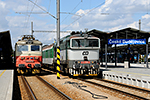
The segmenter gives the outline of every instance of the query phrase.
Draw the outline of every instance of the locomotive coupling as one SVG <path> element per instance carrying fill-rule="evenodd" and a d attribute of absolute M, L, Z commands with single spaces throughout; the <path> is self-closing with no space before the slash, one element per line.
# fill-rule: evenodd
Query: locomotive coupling
<path fill-rule="evenodd" d="M 19 64 L 19 68 L 25 68 L 25 64 Z"/>
<path fill-rule="evenodd" d="M 76 60 L 73 65 L 73 69 L 79 69 L 80 67 L 80 61 L 77 62 Z"/>
<path fill-rule="evenodd" d="M 35 64 L 35 68 L 41 68 L 41 64 Z"/>

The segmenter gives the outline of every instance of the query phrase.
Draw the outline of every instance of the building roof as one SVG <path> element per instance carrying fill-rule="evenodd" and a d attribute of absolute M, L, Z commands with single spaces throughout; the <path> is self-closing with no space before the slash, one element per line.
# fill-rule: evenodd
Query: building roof
<path fill-rule="evenodd" d="M 142 39 L 146 38 L 150 36 L 150 33 L 145 31 L 140 30 L 132 28 L 129 27 L 129 28 L 122 29 L 117 31 L 111 32 L 110 33 L 109 37 L 113 39 L 117 39 L 115 38 L 122 39 Z"/>
<path fill-rule="evenodd" d="M 8 31 L 3 31 L 5 32 L 0 32 L 0 47 L 2 51 L 2 55 L 5 56 L 3 55 L 8 55 L 12 54 L 12 50 L 13 52 L 11 43 L 10 32 Z"/>
<path fill-rule="evenodd" d="M 106 51 L 104 51 L 105 49 L 105 44 L 108 44 L 108 39 L 146 39 L 147 44 L 148 42 L 148 38 L 150 37 L 150 33 L 145 31 L 140 30 L 128 27 L 128 28 L 123 29 L 111 32 L 105 32 L 94 29 L 90 31 L 88 31 L 88 34 L 90 34 L 100 38 L 101 42 L 101 51 L 104 52 Z M 134 51 L 138 51 L 140 53 L 146 52 L 146 46 L 144 45 L 130 45 L 130 46 L 133 51 L 134 48 Z M 128 46 L 129 45 L 124 45 L 122 46 L 118 46 L 117 45 L 116 50 L 126 50 Z M 112 45 L 108 45 L 108 52 L 114 52 L 115 48 L 116 47 L 112 47 Z M 149 45 L 150 47 L 150 42 Z M 150 48 L 149 51 L 150 53 Z"/>

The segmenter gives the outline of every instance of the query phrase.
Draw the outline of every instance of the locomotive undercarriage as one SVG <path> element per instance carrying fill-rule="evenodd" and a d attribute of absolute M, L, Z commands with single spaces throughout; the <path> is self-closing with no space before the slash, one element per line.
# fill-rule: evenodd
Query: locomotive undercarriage
<path fill-rule="evenodd" d="M 73 76 L 97 76 L 99 73 L 99 64 L 98 64 L 95 62 L 91 63 L 90 61 L 76 61 L 73 63 L 73 67 L 71 68 L 69 68 L 69 74 Z"/>
<path fill-rule="evenodd" d="M 85 69 L 75 69 L 71 68 L 73 69 L 69 69 L 69 73 L 73 76 L 97 76 L 99 72 L 99 69 L 87 69 L 89 68 Z"/>
<path fill-rule="evenodd" d="M 18 74 L 29 74 L 27 73 L 36 74 L 41 73 L 41 67 L 27 68 L 24 66 L 21 67 L 20 65 L 17 69 Z"/>
<path fill-rule="evenodd" d="M 27 73 L 36 74 L 41 73 L 41 69 L 36 68 L 32 69 L 20 68 L 22 69 L 18 68 L 17 69 L 18 74 L 29 74 Z"/>

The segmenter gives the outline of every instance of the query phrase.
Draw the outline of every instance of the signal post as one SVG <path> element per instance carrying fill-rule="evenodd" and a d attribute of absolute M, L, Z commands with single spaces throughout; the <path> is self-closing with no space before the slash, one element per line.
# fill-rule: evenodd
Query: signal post
<path fill-rule="evenodd" d="M 60 72 L 59 74 L 60 70 L 60 0 L 57 0 L 57 79 L 60 79 Z"/>

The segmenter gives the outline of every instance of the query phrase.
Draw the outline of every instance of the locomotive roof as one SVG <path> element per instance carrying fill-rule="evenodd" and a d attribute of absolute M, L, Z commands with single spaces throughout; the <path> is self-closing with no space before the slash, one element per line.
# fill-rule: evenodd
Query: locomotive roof
<path fill-rule="evenodd" d="M 82 34 L 78 33 L 76 34 L 71 35 L 73 34 L 69 35 L 68 35 L 60 39 L 60 41 L 63 41 L 71 39 L 69 38 L 78 37 L 84 37 L 84 33 Z M 88 37 L 92 37 L 99 38 L 92 35 L 88 35 L 87 33 Z"/>
<path fill-rule="evenodd" d="M 38 40 L 32 40 L 28 39 L 26 40 L 17 40 L 19 41 L 15 43 L 18 45 L 22 45 L 29 44 L 41 45 L 42 43 Z M 31 41 L 31 43 L 28 43 L 28 41 Z"/>
<path fill-rule="evenodd" d="M 47 46 L 43 46 L 42 50 L 45 50 L 51 48 L 54 44 L 55 43 L 48 45 Z"/>
<path fill-rule="evenodd" d="M 42 45 L 42 43 L 38 40 L 34 40 L 36 39 L 32 36 L 34 35 L 23 35 L 21 40 L 18 40 L 18 42 L 16 42 L 16 45 L 24 45 L 29 44 Z"/>

